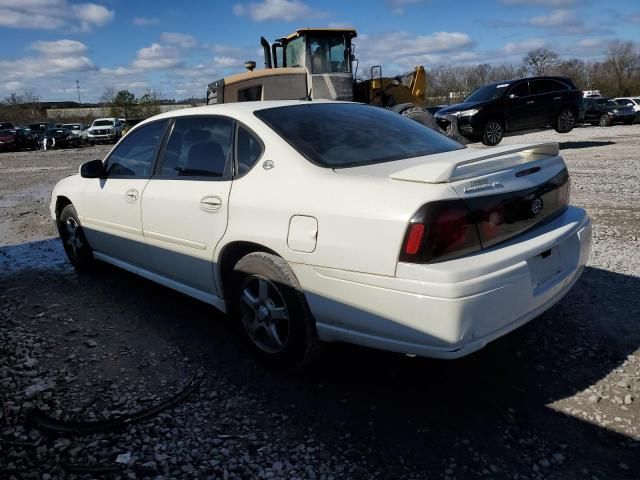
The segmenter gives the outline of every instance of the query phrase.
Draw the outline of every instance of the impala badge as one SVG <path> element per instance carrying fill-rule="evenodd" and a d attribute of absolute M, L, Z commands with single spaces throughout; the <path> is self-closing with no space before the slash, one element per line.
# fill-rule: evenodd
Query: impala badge
<path fill-rule="evenodd" d="M 269 170 L 275 167 L 275 166 L 274 162 L 270 160 L 265 160 L 262 165 L 265 170 Z"/>
<path fill-rule="evenodd" d="M 534 215 L 536 215 L 541 211 L 543 207 L 543 203 L 541 199 L 540 198 L 536 198 L 532 201 L 531 206 L 531 210 Z"/>

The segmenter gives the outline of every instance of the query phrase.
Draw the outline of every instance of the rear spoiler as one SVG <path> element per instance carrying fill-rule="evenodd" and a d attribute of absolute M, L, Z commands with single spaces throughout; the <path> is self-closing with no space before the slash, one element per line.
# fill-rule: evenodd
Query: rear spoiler
<path fill-rule="evenodd" d="M 397 180 L 414 181 L 426 183 L 446 183 L 479 176 L 536 160 L 538 155 L 555 156 L 559 155 L 559 143 L 542 143 L 537 144 L 511 145 L 486 149 L 473 147 L 437 155 L 437 159 L 392 173 L 390 177 Z"/>

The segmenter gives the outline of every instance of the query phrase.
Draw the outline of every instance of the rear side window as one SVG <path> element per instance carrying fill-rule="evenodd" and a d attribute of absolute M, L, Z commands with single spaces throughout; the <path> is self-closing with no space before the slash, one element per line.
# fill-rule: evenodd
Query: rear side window
<path fill-rule="evenodd" d="M 250 87 L 243 89 L 238 90 L 238 102 L 253 101 L 260 101 L 262 98 L 262 85 L 258 85 L 256 86 Z"/>
<path fill-rule="evenodd" d="M 239 125 L 237 136 L 237 151 L 238 171 L 238 175 L 242 175 L 249 171 L 261 156 L 263 151 L 262 143 L 250 132 L 245 128 Z"/>
<path fill-rule="evenodd" d="M 552 86 L 552 90 L 555 92 L 560 91 L 567 91 L 571 89 L 572 88 L 568 85 L 564 83 L 558 81 L 552 80 L 554 81 L 551 81 Z"/>
<path fill-rule="evenodd" d="M 231 173 L 230 156 L 233 134 L 234 122 L 227 118 L 198 116 L 200 117 L 185 117 L 176 119 L 167 144 L 159 172 L 160 177 L 208 177 L 213 178 L 228 177 Z"/>
<path fill-rule="evenodd" d="M 531 94 L 534 95 L 544 94 L 552 92 L 552 82 L 549 80 L 535 80 L 530 83 Z"/>
<path fill-rule="evenodd" d="M 148 178 L 151 174 L 151 170 L 166 128 L 166 121 L 160 121 L 143 126 L 129 133 L 118 145 L 107 159 L 106 168 L 109 177 L 133 177 Z"/>
<path fill-rule="evenodd" d="M 307 104 L 257 110 L 254 114 L 269 126 L 306 158 L 317 165 L 330 168 L 338 168 L 351 167 L 409 158 L 451 151 L 464 148 L 462 145 L 437 132 L 403 116 L 381 108 L 351 103 L 334 103 L 311 103 Z"/>

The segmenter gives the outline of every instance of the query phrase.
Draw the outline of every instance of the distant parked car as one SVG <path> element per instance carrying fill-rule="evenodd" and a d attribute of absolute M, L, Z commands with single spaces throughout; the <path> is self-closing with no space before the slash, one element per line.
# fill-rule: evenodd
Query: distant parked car
<path fill-rule="evenodd" d="M 630 106 L 634 111 L 636 115 L 635 120 L 640 122 L 640 96 L 638 97 L 622 97 L 614 98 L 614 100 L 618 105 L 625 106 Z"/>
<path fill-rule="evenodd" d="M 48 129 L 56 128 L 54 123 L 46 121 L 40 122 L 34 122 L 27 125 L 27 129 L 39 138 L 41 138 Z"/>
<path fill-rule="evenodd" d="M 582 93 L 568 77 L 535 77 L 495 83 L 481 87 L 468 96 L 463 102 L 437 111 L 435 117 L 440 128 L 447 130 L 451 121 L 446 117 L 453 114 L 457 119 L 459 133 L 470 140 L 480 140 L 486 145 L 492 146 L 499 144 L 506 133 L 525 130 L 553 128 L 560 133 L 570 132 L 578 122 L 582 120 L 584 113 Z"/>
<path fill-rule="evenodd" d="M 11 128 L 13 129 L 0 129 L 0 151 L 5 151 L 25 149 L 38 149 L 38 142 L 36 137 L 28 131 L 21 129 Z"/>
<path fill-rule="evenodd" d="M 66 128 L 70 130 L 73 135 L 78 139 L 80 143 L 84 143 L 88 142 L 88 135 L 87 126 L 83 124 L 77 123 L 75 124 L 63 124 L 61 128 Z"/>
<path fill-rule="evenodd" d="M 78 146 L 80 142 L 78 138 L 72 134 L 70 130 L 66 128 L 57 128 L 53 129 L 49 129 L 45 132 L 41 142 L 42 146 L 47 149 L 52 148 L 65 148 Z"/>
<path fill-rule="evenodd" d="M 8 122 L 0 122 L 0 130 L 15 129 L 15 127 L 12 123 Z"/>
<path fill-rule="evenodd" d="M 623 123 L 629 125 L 633 123 L 636 115 L 632 107 L 619 105 L 615 100 L 602 97 L 597 98 L 587 98 L 584 100 L 585 104 L 585 122 L 604 127 L 617 123 Z"/>
<path fill-rule="evenodd" d="M 119 119 L 115 118 L 99 118 L 101 119 L 96 119 L 88 130 L 88 140 L 93 143 L 100 142 L 117 142 L 122 135 L 122 125 Z"/>

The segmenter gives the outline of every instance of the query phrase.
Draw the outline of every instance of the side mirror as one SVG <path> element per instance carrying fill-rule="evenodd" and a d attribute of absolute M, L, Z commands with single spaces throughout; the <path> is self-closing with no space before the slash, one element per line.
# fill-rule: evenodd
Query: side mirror
<path fill-rule="evenodd" d="M 106 178 L 106 172 L 102 160 L 92 160 L 81 165 L 80 169 L 80 173 L 81 177 L 86 178 Z"/>

